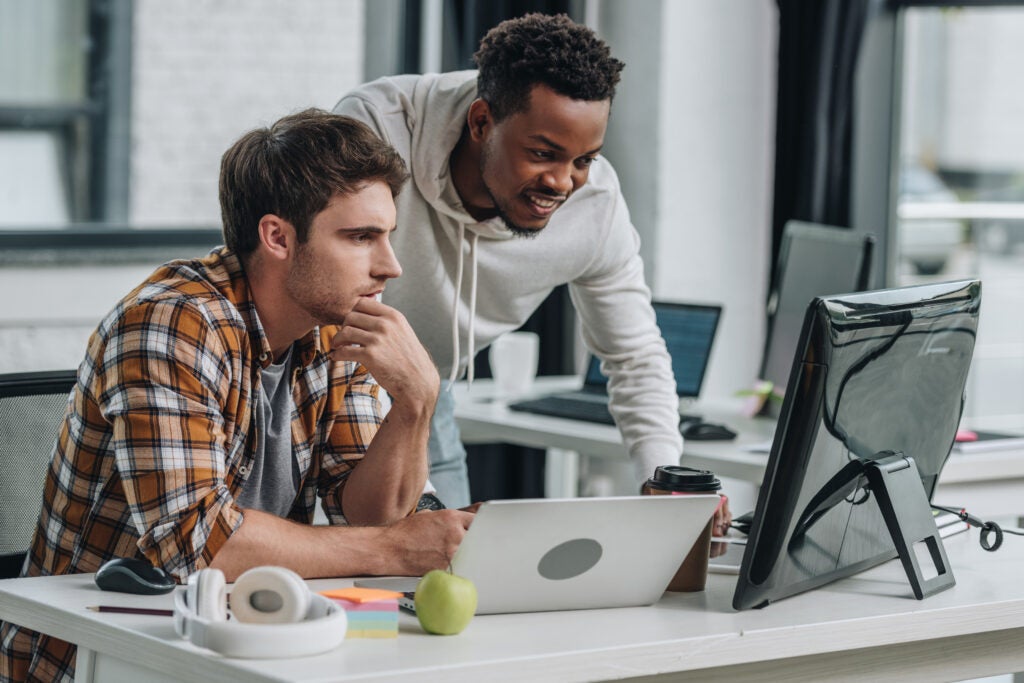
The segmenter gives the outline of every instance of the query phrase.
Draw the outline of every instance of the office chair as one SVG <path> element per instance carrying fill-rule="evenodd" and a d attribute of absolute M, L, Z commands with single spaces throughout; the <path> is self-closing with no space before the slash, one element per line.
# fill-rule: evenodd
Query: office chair
<path fill-rule="evenodd" d="M 72 370 L 0 374 L 0 578 L 18 577 L 32 538 L 41 508 L 44 480 L 58 432 L 77 373 Z"/>

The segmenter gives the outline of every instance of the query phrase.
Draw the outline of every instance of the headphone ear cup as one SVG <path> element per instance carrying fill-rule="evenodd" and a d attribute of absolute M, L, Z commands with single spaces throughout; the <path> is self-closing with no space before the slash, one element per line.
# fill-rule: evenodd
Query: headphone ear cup
<path fill-rule="evenodd" d="M 250 569 L 238 577 L 231 592 L 231 612 L 242 623 L 292 623 L 304 620 L 309 612 L 311 593 L 302 578 L 292 570 L 283 567 L 263 566 Z"/>
<path fill-rule="evenodd" d="M 225 577 L 223 573 L 217 569 L 208 568 L 195 573 L 189 576 L 187 586 L 187 601 L 199 618 L 211 621 L 227 621 L 227 615 Z"/>

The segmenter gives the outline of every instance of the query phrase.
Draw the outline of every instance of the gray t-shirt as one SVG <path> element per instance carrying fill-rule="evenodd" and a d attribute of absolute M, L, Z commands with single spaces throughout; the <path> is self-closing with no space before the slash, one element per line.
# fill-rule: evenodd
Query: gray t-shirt
<path fill-rule="evenodd" d="M 257 442 L 252 469 L 237 500 L 239 507 L 256 509 L 286 518 L 296 499 L 300 483 L 298 464 L 292 451 L 291 429 L 292 415 L 295 408 L 291 380 L 292 350 L 290 349 L 279 362 L 267 366 L 262 372 L 261 386 L 254 411 L 255 426 Z"/>

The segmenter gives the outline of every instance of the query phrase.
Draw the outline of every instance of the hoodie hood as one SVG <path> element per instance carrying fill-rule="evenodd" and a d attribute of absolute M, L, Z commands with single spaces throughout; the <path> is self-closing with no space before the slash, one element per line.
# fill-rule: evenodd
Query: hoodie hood
<path fill-rule="evenodd" d="M 511 239 L 515 236 L 498 217 L 479 223 L 466 211 L 451 179 L 449 159 L 465 128 L 469 107 L 476 98 L 476 71 L 469 70 L 439 74 L 428 74 L 419 79 L 412 93 L 414 111 L 422 112 L 421 121 L 409 121 L 412 133 L 410 154 L 412 179 L 421 195 L 436 212 L 453 218 L 469 232 L 481 238 L 502 240 Z M 438 155 L 438 149 L 450 151 L 448 155 Z"/>
<path fill-rule="evenodd" d="M 468 358 L 473 359 L 476 349 L 475 319 L 476 315 L 478 239 L 503 240 L 513 239 L 514 235 L 498 216 L 479 223 L 467 212 L 451 178 L 450 157 L 464 130 L 469 109 L 476 96 L 476 71 L 461 71 L 426 75 L 417 82 L 412 94 L 414 111 L 422 112 L 422 121 L 409 123 L 412 130 L 410 154 L 413 180 L 420 194 L 433 210 L 454 219 L 458 226 L 458 255 L 452 304 L 452 356 L 457 359 L 462 355 L 462 344 L 457 315 L 463 294 L 463 287 L 468 279 L 469 305 L 469 321 L 466 341 Z M 451 368 L 449 379 L 452 383 L 458 378 L 460 367 L 456 361 Z M 466 369 L 467 380 L 471 383 L 474 375 L 473 363 L 468 361 Z M 447 150 L 449 154 L 437 154 L 439 150 Z"/>

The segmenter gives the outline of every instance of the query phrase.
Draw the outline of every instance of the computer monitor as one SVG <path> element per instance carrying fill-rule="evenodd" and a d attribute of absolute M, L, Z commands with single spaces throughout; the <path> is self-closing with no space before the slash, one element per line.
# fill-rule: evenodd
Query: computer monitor
<path fill-rule="evenodd" d="M 814 299 L 807 309 L 784 402 L 748 538 L 733 603 L 737 610 L 754 607 L 820 586 L 900 555 L 918 599 L 954 584 L 928 503 L 951 449 L 963 407 L 964 388 L 974 348 L 981 294 L 980 281 L 969 280 Z M 918 560 L 934 560 L 935 576 L 926 579 Z"/>
<path fill-rule="evenodd" d="M 767 310 L 767 331 L 759 379 L 771 381 L 775 391 L 780 393 L 786 388 L 805 310 L 814 297 L 861 291 L 869 289 L 874 239 L 872 235 L 856 234 L 847 229 L 797 221 L 788 221 L 785 227 L 777 261 L 775 283 L 769 296 Z M 775 417 L 779 412 L 769 404 L 769 412 Z"/>
<path fill-rule="evenodd" d="M 655 300 L 652 304 L 658 325 L 670 356 L 676 384 L 677 396 L 695 399 L 699 395 L 709 362 L 711 350 L 722 311 L 721 305 L 664 302 Z M 605 386 L 608 378 L 600 371 L 600 360 L 595 356 L 591 356 L 585 377 L 585 386 Z"/>

